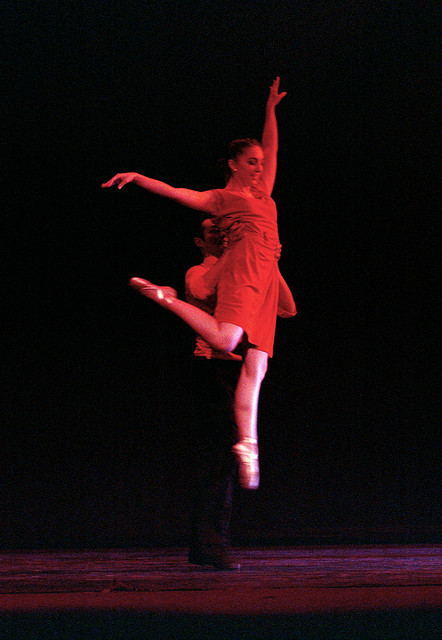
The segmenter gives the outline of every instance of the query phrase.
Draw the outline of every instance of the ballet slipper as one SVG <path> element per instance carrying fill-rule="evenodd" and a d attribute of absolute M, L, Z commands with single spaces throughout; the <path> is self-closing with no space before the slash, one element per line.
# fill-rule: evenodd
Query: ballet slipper
<path fill-rule="evenodd" d="M 172 303 L 177 296 L 176 290 L 167 286 L 158 286 L 144 279 L 137 277 L 132 277 L 129 282 L 129 286 L 130 286 L 146 297 L 155 301 L 161 305 L 165 306 Z"/>
<path fill-rule="evenodd" d="M 249 490 L 257 489 L 259 485 L 259 467 L 258 444 L 256 439 L 246 437 L 241 439 L 238 443 L 233 446 L 233 451 L 237 457 L 239 465 L 238 470 L 238 475 L 240 486 Z"/>

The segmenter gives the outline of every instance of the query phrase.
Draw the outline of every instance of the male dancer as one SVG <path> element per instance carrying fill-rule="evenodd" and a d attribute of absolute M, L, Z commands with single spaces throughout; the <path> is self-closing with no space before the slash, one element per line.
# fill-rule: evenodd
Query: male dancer
<path fill-rule="evenodd" d="M 199 336 L 197 336 L 192 367 L 192 380 L 194 411 L 194 421 L 193 428 L 198 458 L 196 465 L 198 476 L 194 498 L 189 562 L 200 565 L 208 565 L 220 570 L 232 570 L 240 568 L 230 557 L 230 525 L 232 506 L 233 483 L 237 470 L 237 459 L 231 448 L 238 440 L 233 408 L 234 393 L 240 371 L 242 357 L 236 354 L 216 351 Z M 205 219 L 201 226 L 201 237 L 194 238 L 195 244 L 200 248 L 203 255 L 203 262 L 189 269 L 186 274 L 186 301 L 213 315 L 216 304 L 217 263 L 226 246 L 226 241 L 211 219 Z"/>

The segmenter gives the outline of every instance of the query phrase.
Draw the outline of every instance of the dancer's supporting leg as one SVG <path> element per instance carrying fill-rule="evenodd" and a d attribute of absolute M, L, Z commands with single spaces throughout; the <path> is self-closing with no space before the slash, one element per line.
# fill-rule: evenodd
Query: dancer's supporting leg
<path fill-rule="evenodd" d="M 233 447 L 239 461 L 239 479 L 242 486 L 249 489 L 256 489 L 259 483 L 258 443 L 257 436 L 257 412 L 260 387 L 266 372 L 268 357 L 266 353 L 256 349 L 250 348 L 246 354 L 235 394 L 235 416 L 238 428 L 239 442 Z M 228 323 L 220 323 L 212 316 L 192 305 L 178 299 L 174 290 L 169 287 L 158 286 L 140 278 L 132 278 L 129 284 L 143 295 L 163 306 L 185 321 L 188 325 L 214 348 L 226 352 L 233 351 L 238 344 L 244 332 L 242 328 L 234 324 Z"/>
<path fill-rule="evenodd" d="M 234 350 L 240 341 L 243 334 L 243 329 L 236 325 L 229 323 L 219 323 L 213 316 L 190 304 L 177 298 L 174 290 L 169 287 L 158 286 L 153 284 L 146 280 L 139 278 L 131 278 L 129 284 L 143 295 L 153 300 L 162 306 L 167 308 L 186 322 L 191 328 L 214 348 L 221 351 L 229 352 Z"/>
<path fill-rule="evenodd" d="M 240 375 L 235 394 L 235 400 L 234 405 L 236 422 L 238 429 L 239 441 L 233 448 L 239 459 L 239 479 L 242 487 L 255 490 L 259 485 L 258 437 L 257 426 L 258 403 L 261 384 L 265 376 L 267 370 L 268 354 L 255 348 L 249 348 L 243 362 Z"/>

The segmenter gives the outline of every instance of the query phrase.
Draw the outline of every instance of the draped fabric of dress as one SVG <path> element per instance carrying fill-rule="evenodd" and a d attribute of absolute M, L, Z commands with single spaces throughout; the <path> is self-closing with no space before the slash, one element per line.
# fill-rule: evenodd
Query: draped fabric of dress
<path fill-rule="evenodd" d="M 277 225 L 277 213 L 275 201 L 260 188 L 253 188 L 251 198 L 225 189 L 213 190 L 216 196 L 217 206 L 214 220 L 220 229 L 228 232 L 235 229 L 235 223 L 241 223 L 240 239 L 236 241 L 234 232 L 229 234 L 229 244 L 224 256 L 224 267 L 219 279 L 215 317 L 219 322 L 228 322 L 244 328 L 248 341 L 253 347 L 266 352 L 271 357 L 273 353 L 279 290 L 279 278 L 278 259 L 280 247 Z"/>

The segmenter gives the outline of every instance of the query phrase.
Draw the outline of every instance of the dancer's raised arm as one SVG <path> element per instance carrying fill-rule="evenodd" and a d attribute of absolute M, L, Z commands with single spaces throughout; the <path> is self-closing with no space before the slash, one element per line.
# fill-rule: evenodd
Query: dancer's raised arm
<path fill-rule="evenodd" d="M 271 86 L 265 109 L 265 119 L 261 143 L 264 154 L 264 166 L 261 179 L 264 184 L 266 191 L 270 195 L 273 189 L 276 175 L 277 163 L 278 139 L 278 132 L 275 108 L 286 94 L 286 92 L 279 93 L 280 78 L 276 77 Z"/>
<path fill-rule="evenodd" d="M 158 180 L 150 178 L 134 172 L 117 174 L 107 182 L 100 185 L 104 188 L 116 186 L 120 189 L 127 184 L 131 182 L 157 195 L 169 198 L 184 206 L 200 211 L 208 213 L 214 213 L 216 209 L 215 197 L 212 191 L 202 191 L 204 192 L 181 188 L 176 188 Z"/>

